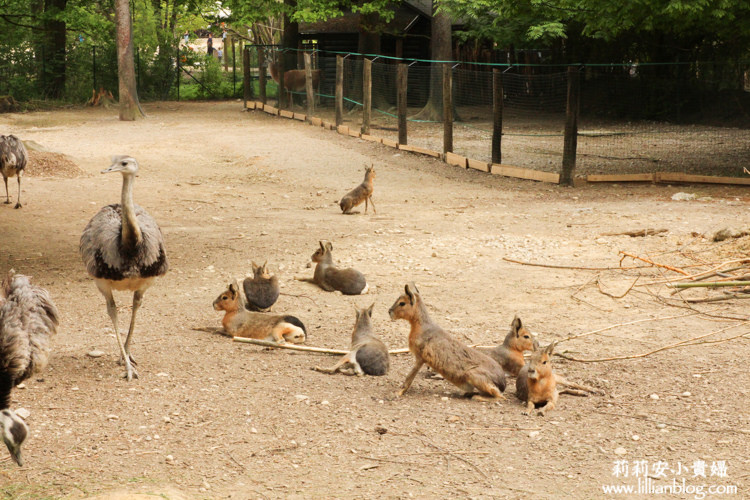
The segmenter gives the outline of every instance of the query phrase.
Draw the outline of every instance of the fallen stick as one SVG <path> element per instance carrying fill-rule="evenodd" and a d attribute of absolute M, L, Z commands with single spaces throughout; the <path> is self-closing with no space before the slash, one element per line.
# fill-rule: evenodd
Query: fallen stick
<path fill-rule="evenodd" d="M 246 343 L 268 347 L 318 353 L 336 355 L 341 355 L 348 354 L 350 350 L 343 350 L 306 346 L 295 344 L 278 344 L 274 342 L 264 340 L 240 337 L 233 337 L 233 341 L 237 342 Z M 408 348 L 401 348 L 403 349 L 390 350 L 388 354 L 402 354 L 410 352 Z"/>
<path fill-rule="evenodd" d="M 570 266 L 546 264 L 536 263 L 517 260 L 505 257 L 502 259 L 509 262 L 530 266 L 559 269 L 582 270 L 600 271 L 615 270 L 626 270 L 641 269 L 646 266 L 620 267 L 588 267 Z"/>
<path fill-rule="evenodd" d="M 689 283 L 671 283 L 666 285 L 667 287 L 672 288 L 709 288 L 724 287 L 735 286 L 733 287 L 742 286 L 750 286 L 750 281 L 726 281 L 722 282 L 711 282 Z"/>
<path fill-rule="evenodd" d="M 678 347 L 685 347 L 709 343 L 719 343 L 733 340 L 750 335 L 750 331 L 742 334 L 727 338 L 714 341 L 695 342 L 695 341 L 741 326 L 746 325 L 749 321 L 744 322 L 726 327 L 712 332 L 661 347 L 645 353 L 604 358 L 590 359 L 575 358 L 561 353 L 554 354 L 564 359 L 577 362 L 588 363 L 602 362 L 643 358 L 662 351 Z"/>
<path fill-rule="evenodd" d="M 643 237 L 652 235 L 656 235 L 667 232 L 669 229 L 654 229 L 651 228 L 647 229 L 633 231 L 619 232 L 603 233 L 602 236 L 617 236 L 624 235 L 632 237 Z"/>
<path fill-rule="evenodd" d="M 717 297 L 698 299 L 685 299 L 686 302 L 691 303 L 703 303 L 718 302 L 727 300 L 740 299 L 750 299 L 750 295 L 744 294 L 745 295 L 733 294 L 724 294 L 723 296 Z"/>
<path fill-rule="evenodd" d="M 620 327 L 645 322 L 681 318 L 694 315 L 701 314 L 699 311 L 692 311 L 692 312 L 685 314 L 663 317 L 639 319 L 630 322 L 614 324 L 603 328 L 570 336 L 557 341 L 559 343 L 595 334 Z"/>
<path fill-rule="evenodd" d="M 624 251 L 618 252 L 623 255 L 623 257 L 620 262 L 626 257 L 630 257 L 634 259 L 640 260 L 654 266 L 670 270 L 688 276 L 688 273 L 681 269 L 665 264 L 660 264 L 646 258 L 637 256 Z"/>

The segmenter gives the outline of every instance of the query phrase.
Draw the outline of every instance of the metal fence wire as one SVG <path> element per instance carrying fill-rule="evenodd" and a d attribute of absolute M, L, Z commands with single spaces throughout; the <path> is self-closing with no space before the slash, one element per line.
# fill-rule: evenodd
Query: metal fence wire
<path fill-rule="evenodd" d="M 733 177 L 744 177 L 743 167 L 750 167 L 750 85 L 747 81 L 750 65 L 731 66 L 718 64 L 686 65 L 620 65 L 585 66 L 581 68 L 576 175 L 668 172 Z M 502 163 L 548 172 L 559 172 L 562 160 L 568 89 L 568 72 L 565 66 L 482 65 L 461 63 L 452 68 L 452 95 L 454 122 L 453 151 L 461 155 L 484 162 L 490 162 L 493 124 L 493 68 L 501 71 L 503 91 Z M 397 97 L 396 75 L 399 62 L 408 64 L 407 109 L 408 144 L 441 152 L 443 136 L 442 117 L 425 112 L 431 93 L 432 66 L 430 61 L 406 61 L 377 56 L 372 63 L 370 134 L 394 141 L 398 140 Z M 357 54 L 345 54 L 343 75 L 344 123 L 352 130 L 360 130 L 363 114 L 363 57 Z M 325 120 L 335 121 L 336 54 L 318 52 L 316 62 L 323 76 L 316 98 L 320 102 L 315 114 Z M 299 111 L 304 111 L 303 100 L 298 101 Z"/>

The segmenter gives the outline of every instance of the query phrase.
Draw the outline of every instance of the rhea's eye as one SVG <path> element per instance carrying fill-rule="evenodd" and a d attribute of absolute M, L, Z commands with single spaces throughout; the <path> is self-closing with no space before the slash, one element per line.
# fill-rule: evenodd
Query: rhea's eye
<path fill-rule="evenodd" d="M 406 304 L 406 303 L 402 301 L 402 302 L 399 303 L 399 306 L 405 306 Z"/>

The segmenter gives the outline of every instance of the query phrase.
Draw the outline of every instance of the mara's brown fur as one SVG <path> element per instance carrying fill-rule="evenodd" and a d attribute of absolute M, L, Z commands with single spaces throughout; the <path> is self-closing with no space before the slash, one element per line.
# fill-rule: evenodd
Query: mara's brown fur
<path fill-rule="evenodd" d="M 262 266 L 258 266 L 255 262 L 252 262 L 253 278 L 246 278 L 243 282 L 243 287 L 247 301 L 245 306 L 248 310 L 255 311 L 268 311 L 274 305 L 278 298 L 280 293 L 280 288 L 277 276 L 271 274 L 268 270 L 266 261 Z"/>
<path fill-rule="evenodd" d="M 303 92 L 306 88 L 306 70 L 294 70 L 288 70 L 284 72 L 284 86 L 286 90 L 294 92 Z M 280 83 L 278 63 L 272 63 L 269 67 L 272 79 L 278 84 Z M 312 84 L 314 89 L 318 88 L 320 83 L 321 73 L 321 69 L 312 70 Z"/>
<path fill-rule="evenodd" d="M 426 364 L 449 381 L 477 400 L 488 401 L 504 399 L 501 393 L 505 388 L 505 375 L 501 367 L 490 357 L 459 342 L 430 319 L 427 309 L 417 289 L 412 285 L 406 285 L 404 294 L 400 296 L 389 310 L 390 317 L 395 320 L 404 319 L 410 323 L 409 348 L 417 361 L 397 394 L 401 396 L 408 390 L 422 365 Z"/>
<path fill-rule="evenodd" d="M 276 315 L 247 311 L 244 306 L 238 286 L 236 282 L 229 285 L 227 289 L 214 300 L 213 305 L 214 310 L 226 312 L 221 322 L 227 335 L 241 337 L 267 340 L 282 344 L 288 341 L 295 343 L 303 343 L 306 338 L 306 329 L 299 319 L 290 315 Z"/>
<path fill-rule="evenodd" d="M 538 415 L 544 415 L 556 406 L 559 394 L 569 394 L 587 397 L 589 393 L 604 394 L 597 389 L 570 382 L 561 376 L 553 373 L 552 359 L 555 343 L 553 342 L 544 349 L 535 351 L 528 363 L 520 370 L 516 383 L 516 395 L 521 401 L 526 402 L 526 413 L 531 414 L 535 408 L 539 408 Z M 564 386 L 563 390 L 558 390 L 558 386 Z"/>
<path fill-rule="evenodd" d="M 332 256 L 332 243 L 320 241 L 319 247 L 311 257 L 312 262 L 316 263 L 313 278 L 303 278 L 297 277 L 296 280 L 310 282 L 316 284 L 325 291 L 339 291 L 346 295 L 357 295 L 367 293 L 369 288 L 364 275 L 360 272 L 352 268 L 340 269 L 335 266 Z"/>
<path fill-rule="evenodd" d="M 369 308 L 355 309 L 356 318 L 350 346 L 350 352 L 344 355 L 336 364 L 329 368 L 314 367 L 315 370 L 331 374 L 339 371 L 345 374 L 361 376 L 365 374 L 376 376 L 386 375 L 389 368 L 389 355 L 386 345 L 373 333 L 371 320 L 374 303 Z"/>
<path fill-rule="evenodd" d="M 515 316 L 511 324 L 511 328 L 504 340 L 503 344 L 496 347 L 486 353 L 501 365 L 507 374 L 516 377 L 525 363 L 524 351 L 535 351 L 538 347 L 538 342 L 530 332 L 523 325 L 519 317 Z"/>
<path fill-rule="evenodd" d="M 365 210 L 365 214 L 367 213 L 368 203 L 373 204 L 373 212 L 377 214 L 372 197 L 374 189 L 375 170 L 373 165 L 365 168 L 365 177 L 362 183 L 348 193 L 340 200 L 339 205 L 344 214 L 351 214 L 351 209 L 364 202 L 366 206 Z"/>

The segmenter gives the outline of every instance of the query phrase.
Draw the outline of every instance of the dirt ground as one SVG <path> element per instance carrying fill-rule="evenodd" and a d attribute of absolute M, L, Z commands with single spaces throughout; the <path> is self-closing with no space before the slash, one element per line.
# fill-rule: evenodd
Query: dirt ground
<path fill-rule="evenodd" d="M 391 349 L 406 347 L 407 323 L 390 321 L 386 312 L 408 281 L 416 282 L 435 320 L 466 343 L 488 345 L 501 341 L 516 313 L 543 344 L 619 324 L 625 325 L 560 343 L 559 352 L 587 359 L 637 354 L 726 328 L 704 340 L 727 338 L 749 331 L 743 300 L 689 304 L 675 299 L 660 281 L 679 275 L 665 269 L 593 270 L 527 266 L 503 259 L 573 267 L 616 268 L 624 251 L 699 272 L 747 253 L 748 237 L 716 244 L 700 236 L 728 226 L 750 228 L 750 191 L 741 187 L 614 185 L 567 188 L 488 175 L 257 112 L 243 113 L 239 102 L 216 103 L 159 103 L 147 105 L 148 119 L 134 123 L 118 122 L 115 110 L 80 109 L 0 115 L 0 133 L 15 133 L 71 160 L 83 174 L 57 176 L 49 166 L 23 179 L 22 210 L 0 204 L 0 273 L 12 267 L 48 289 L 62 314 L 49 368 L 13 394 L 13 406 L 29 410 L 30 436 L 24 446 L 26 465 L 19 469 L 0 451 L 0 494 L 7 498 L 86 497 L 117 491 L 185 498 L 603 498 L 606 485 L 636 485 L 649 475 L 652 487 L 686 481 L 687 487 L 737 487 L 735 493 L 706 498 L 750 496 L 749 338 L 670 349 L 640 358 L 588 364 L 555 358 L 557 370 L 573 380 L 603 389 L 607 395 L 584 398 L 561 395 L 559 407 L 544 417 L 523 415 L 510 380 L 505 402 L 490 404 L 467 400 L 451 384 L 419 375 L 405 397 L 394 397 L 413 361 L 410 354 L 393 355 L 388 376 L 355 378 L 310 371 L 311 366 L 334 363 L 335 357 L 250 346 L 200 329 L 219 326 L 221 317 L 210 305 L 229 281 L 251 272 L 250 260 L 265 261 L 279 275 L 283 291 L 274 311 L 295 314 L 307 325 L 309 346 L 346 348 L 354 320 L 353 306 L 375 305 L 374 328 Z M 171 268 L 147 293 L 138 318 L 133 349 L 141 379 L 124 381 L 105 303 L 80 261 L 78 243 L 82 229 L 102 205 L 119 201 L 121 177 L 99 174 L 113 154 L 131 154 L 141 162 L 134 197 L 162 225 Z M 292 277 L 313 274 L 307 264 L 320 239 L 332 240 L 337 263 L 362 270 L 371 286 L 369 295 L 353 298 L 325 292 Z M 375 214 L 342 216 L 335 201 L 361 181 L 365 163 L 376 165 Z M 688 490 L 675 494 L 623 494 L 616 498 L 701 498 Z M 649 228 L 669 229 L 657 236 L 633 237 L 607 234 Z M 117 295 L 123 324 L 129 317 L 129 294 Z M 672 201 L 673 193 L 696 193 L 696 201 Z M 685 296 L 700 298 L 717 294 L 702 289 Z M 639 475 L 636 464 L 646 461 L 649 473 Z"/>

